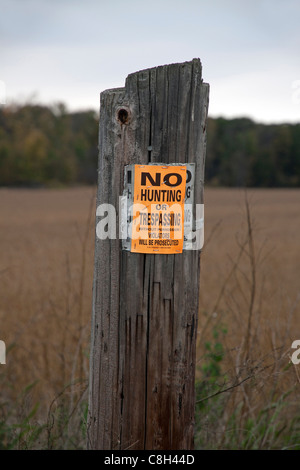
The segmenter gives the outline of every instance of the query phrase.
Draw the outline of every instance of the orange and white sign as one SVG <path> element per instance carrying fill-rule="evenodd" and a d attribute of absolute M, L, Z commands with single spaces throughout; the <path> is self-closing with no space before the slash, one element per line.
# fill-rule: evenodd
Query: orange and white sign
<path fill-rule="evenodd" d="M 159 253 L 164 254 L 181 253 L 183 248 L 184 236 L 184 207 L 186 188 L 186 182 L 187 170 L 185 165 L 134 165 L 133 204 L 131 239 L 131 252 L 142 253 Z"/>

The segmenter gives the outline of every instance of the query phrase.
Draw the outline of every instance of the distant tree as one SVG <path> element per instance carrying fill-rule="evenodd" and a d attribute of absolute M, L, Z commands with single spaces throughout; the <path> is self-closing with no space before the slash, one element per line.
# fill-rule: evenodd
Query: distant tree
<path fill-rule="evenodd" d="M 68 113 L 65 106 L 61 103 L 57 103 L 52 108 L 36 105 L 14 106 L 0 109 L 0 185 L 24 185 L 33 186 L 38 185 L 85 184 L 95 183 L 97 179 L 97 135 L 98 121 L 96 113 L 90 111 L 79 113 Z"/>
<path fill-rule="evenodd" d="M 244 118 L 228 120 L 222 118 L 208 119 L 206 170 L 206 183 L 214 185 L 228 186 L 279 187 L 299 187 L 300 183 L 300 124 L 263 125 Z"/>
<path fill-rule="evenodd" d="M 98 136 L 98 115 L 92 110 L 69 113 L 64 103 L 57 103 L 50 107 L 38 105 L 8 106 L 0 108 L 0 185 L 5 186 L 49 186 L 79 184 L 95 184 L 97 180 Z M 300 124 L 263 125 L 246 118 L 227 119 L 221 118 L 208 118 L 207 129 L 206 181 L 209 185 L 245 187 L 300 187 Z"/>

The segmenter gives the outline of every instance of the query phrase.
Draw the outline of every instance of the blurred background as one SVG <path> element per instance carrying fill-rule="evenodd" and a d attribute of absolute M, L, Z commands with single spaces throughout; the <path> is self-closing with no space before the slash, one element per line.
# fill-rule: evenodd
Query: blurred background
<path fill-rule="evenodd" d="M 145 1 L 63 0 L 0 0 L 0 339 L 6 342 L 6 365 L 0 365 L 0 449 L 74 449 L 85 448 L 87 425 L 88 379 L 95 222 L 100 92 L 108 88 L 123 87 L 128 74 L 142 69 L 200 58 L 203 68 L 203 79 L 210 84 L 205 181 L 205 243 L 202 255 L 196 379 L 197 408 L 195 441 L 197 448 L 300 449 L 299 366 L 290 362 L 292 341 L 300 338 L 300 252 L 299 248 L 300 210 L 300 3 L 295 0 L 280 1 L 162 0 Z"/>

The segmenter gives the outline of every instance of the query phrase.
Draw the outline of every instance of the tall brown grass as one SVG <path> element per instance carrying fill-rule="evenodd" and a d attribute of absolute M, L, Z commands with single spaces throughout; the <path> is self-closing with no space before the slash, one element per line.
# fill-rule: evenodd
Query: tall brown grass
<path fill-rule="evenodd" d="M 200 305 L 198 336 L 196 442 L 198 448 L 297 448 L 299 441 L 299 370 L 289 362 L 292 340 L 300 339 L 299 316 L 299 276 L 300 256 L 298 238 L 300 226 L 299 212 L 300 190 L 252 190 L 245 195 L 241 190 L 207 189 L 205 193 L 205 243 L 201 263 Z M 0 366 L 0 444 L 3 448 L 45 448 L 50 449 L 85 448 L 85 421 L 87 406 L 88 374 L 95 222 L 96 188 L 75 188 L 55 190 L 0 190 L 0 338 L 7 344 L 7 364 Z"/>
<path fill-rule="evenodd" d="M 289 236 L 293 236 L 292 230 L 283 225 L 280 240 L 273 239 L 274 246 L 265 237 L 265 232 L 273 229 L 274 223 L 281 224 L 281 215 L 279 212 L 271 225 L 266 225 L 268 218 L 257 220 L 257 200 L 255 193 L 249 195 L 240 193 L 241 207 L 244 212 L 240 220 L 241 226 L 235 234 L 231 227 L 230 233 L 232 242 L 228 256 L 227 270 L 220 283 L 216 285 L 212 306 L 200 320 L 198 355 L 198 377 L 197 381 L 198 401 L 198 412 L 197 419 L 198 427 L 197 442 L 199 447 L 220 449 L 224 448 L 249 449 L 300 448 L 300 440 L 299 373 L 296 366 L 290 363 L 291 344 L 295 335 L 299 334 L 299 310 L 300 292 L 298 283 L 295 278 L 299 265 L 287 265 L 293 274 L 289 282 L 282 283 L 282 277 L 287 267 L 285 261 L 291 262 L 285 251 Z M 270 266 L 274 261 L 274 256 L 281 256 L 282 264 L 279 271 L 271 271 Z M 210 248 L 209 239 L 202 256 L 205 261 L 206 253 Z M 299 255 L 296 242 L 293 251 L 296 260 Z M 296 228 L 300 221 L 296 219 L 289 222 Z M 277 196 L 292 196 L 279 191 Z M 293 211 L 294 207 L 286 207 L 286 212 Z M 278 254 L 278 245 L 283 245 L 282 251 Z"/>
<path fill-rule="evenodd" d="M 79 431 L 87 403 L 91 299 L 93 258 L 95 199 L 95 188 L 82 188 L 77 190 L 1 191 L 2 210 L 1 225 L 1 287 L 0 334 L 7 344 L 7 367 L 1 369 L 1 401 L 6 422 L 16 426 L 15 436 L 23 433 L 22 426 L 17 427 L 35 410 L 31 418 L 33 429 L 40 429 L 39 440 L 33 445 L 48 448 L 85 447 L 85 435 Z M 23 446 L 31 430 L 14 445 Z"/>

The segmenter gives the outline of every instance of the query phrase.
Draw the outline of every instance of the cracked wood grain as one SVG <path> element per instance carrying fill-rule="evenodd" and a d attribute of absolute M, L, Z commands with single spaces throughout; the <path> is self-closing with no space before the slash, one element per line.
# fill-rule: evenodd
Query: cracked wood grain
<path fill-rule="evenodd" d="M 122 251 L 120 239 L 99 240 L 96 236 L 90 363 L 88 449 L 153 449 L 193 449 L 195 396 L 194 392 L 196 341 L 198 313 L 200 269 L 200 251 L 186 251 L 178 255 L 139 254 Z M 204 168 L 206 147 L 206 128 L 209 88 L 202 80 L 200 59 L 188 62 L 157 67 L 128 75 L 124 88 L 107 90 L 101 93 L 99 133 L 99 156 L 97 205 L 105 203 L 113 204 L 117 211 L 117 228 L 119 197 L 123 191 L 124 166 L 129 164 L 168 163 L 196 163 L 195 203 L 203 203 Z"/>

